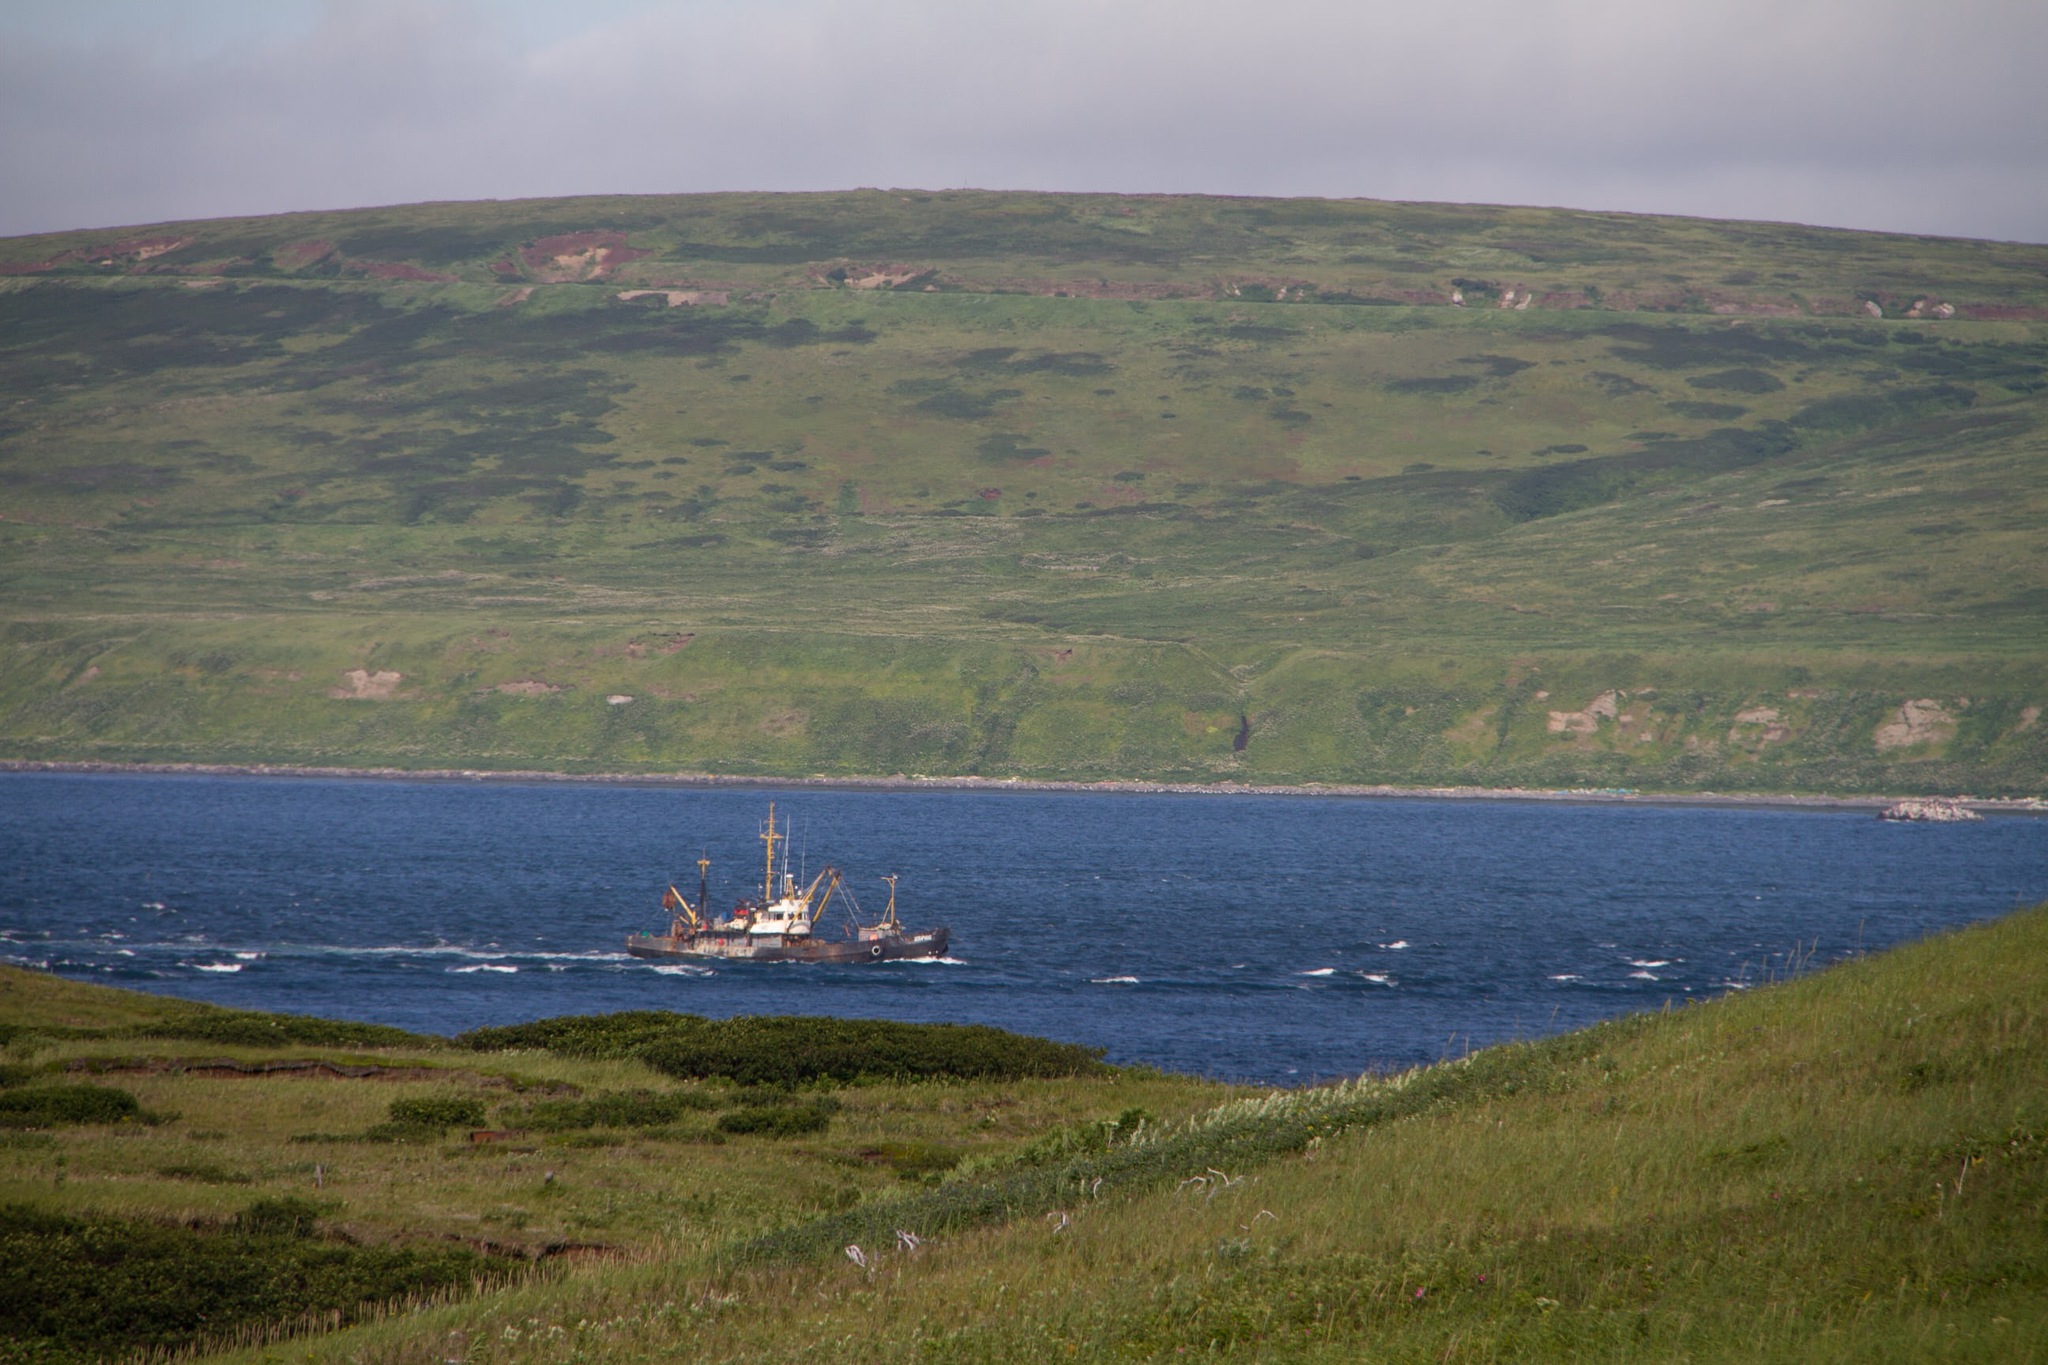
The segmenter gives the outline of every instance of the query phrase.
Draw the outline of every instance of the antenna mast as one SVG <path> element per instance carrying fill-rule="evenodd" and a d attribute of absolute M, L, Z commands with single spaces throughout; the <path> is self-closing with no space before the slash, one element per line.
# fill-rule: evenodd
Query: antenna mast
<path fill-rule="evenodd" d="M 780 836 L 776 829 L 774 804 L 771 800 L 766 831 L 760 836 L 766 844 L 766 869 L 764 883 L 763 907 L 772 904 L 776 898 L 774 885 L 775 881 L 775 848 Z"/>

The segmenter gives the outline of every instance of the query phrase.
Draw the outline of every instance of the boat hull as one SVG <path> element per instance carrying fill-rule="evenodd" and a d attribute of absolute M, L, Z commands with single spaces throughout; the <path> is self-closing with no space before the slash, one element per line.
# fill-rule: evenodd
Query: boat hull
<path fill-rule="evenodd" d="M 687 937 L 635 935 L 626 940 L 626 952 L 637 958 L 656 960 L 790 962 L 845 964 L 936 958 L 946 954 L 949 930 L 939 929 L 865 939 L 765 943 L 749 942 L 744 935 L 701 934 Z"/>

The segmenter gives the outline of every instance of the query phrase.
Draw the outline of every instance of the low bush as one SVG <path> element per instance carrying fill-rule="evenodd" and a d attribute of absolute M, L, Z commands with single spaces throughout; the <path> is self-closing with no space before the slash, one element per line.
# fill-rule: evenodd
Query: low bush
<path fill-rule="evenodd" d="M 717 1097 L 699 1092 L 681 1091 L 663 1094 L 643 1091 L 609 1092 L 582 1099 L 545 1100 L 520 1109 L 502 1110 L 500 1119 L 509 1126 L 546 1131 L 567 1131 L 602 1127 L 625 1128 L 648 1128 L 669 1124 L 691 1111 L 704 1111 L 718 1107 Z"/>
<path fill-rule="evenodd" d="M 649 1066 L 678 1078 L 726 1078 L 741 1084 L 793 1086 L 817 1082 L 912 1081 L 942 1078 L 996 1080 L 1105 1074 L 1102 1050 L 1014 1034 L 981 1025 L 923 1024 L 800 1017 L 745 1017 L 706 1024 L 646 1047 L 639 1055 Z"/>
<path fill-rule="evenodd" d="M 631 1057 L 642 1047 L 673 1035 L 676 1030 L 708 1023 L 702 1016 L 666 1011 L 624 1011 L 605 1015 L 561 1016 L 516 1025 L 475 1029 L 456 1035 L 457 1045 L 479 1051 L 543 1050 L 569 1056 L 613 1059 Z"/>
<path fill-rule="evenodd" d="M 389 1107 L 390 1122 L 395 1125 L 440 1130 L 452 1127 L 481 1127 L 485 1121 L 485 1105 L 479 1100 L 457 1096 L 407 1097 L 392 1101 Z"/>
<path fill-rule="evenodd" d="M 806 1135 L 824 1131 L 828 1126 L 835 1106 L 812 1103 L 799 1105 L 782 1104 L 746 1106 L 721 1115 L 716 1124 L 718 1130 L 726 1133 L 780 1138 Z"/>
<path fill-rule="evenodd" d="M 183 1351 L 256 1324 L 287 1324 L 310 1313 L 334 1313 L 347 1322 L 364 1306 L 515 1273 L 522 1263 L 451 1246 L 357 1246 L 313 1236 L 318 1209 L 295 1199 L 257 1201 L 230 1228 L 169 1225 L 140 1220 L 67 1217 L 21 1205 L 0 1205 L 0 1361 L 76 1365 L 134 1353 Z"/>
<path fill-rule="evenodd" d="M 45 1085 L 0 1091 L 0 1128 L 40 1128 L 64 1125 L 105 1124 L 142 1120 L 149 1117 L 132 1094 L 115 1088 L 85 1085 Z"/>
<path fill-rule="evenodd" d="M 235 1219 L 235 1229 L 247 1236 L 306 1238 L 314 1235 L 322 1208 L 311 1202 L 293 1196 L 257 1199 Z"/>
<path fill-rule="evenodd" d="M 122 1036 L 162 1038 L 247 1046 L 292 1045 L 361 1047 L 444 1047 L 445 1040 L 384 1025 L 259 1012 L 226 1010 L 147 1022 L 122 1031 Z"/>
<path fill-rule="evenodd" d="M 574 1056 L 601 1058 L 637 1057 L 662 1073 L 682 1079 L 727 1079 L 746 1085 L 792 1086 L 818 1082 L 909 1081 L 940 1078 L 998 1080 L 1107 1074 L 1102 1050 L 1021 1035 L 981 1025 L 924 1024 L 798 1016 L 748 1016 L 716 1021 L 678 1012 L 636 1011 L 602 1016 L 567 1016 L 463 1033 L 456 1043 L 478 1050 L 544 1049 Z"/>

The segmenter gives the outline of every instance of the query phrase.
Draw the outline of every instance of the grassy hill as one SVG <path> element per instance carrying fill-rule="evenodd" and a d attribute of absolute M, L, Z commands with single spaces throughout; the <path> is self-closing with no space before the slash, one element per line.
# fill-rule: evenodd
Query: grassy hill
<path fill-rule="evenodd" d="M 624 771 L 1591 785 L 1677 789 L 2036 792 L 2048 785 L 2048 543 L 2048 248 L 1650 217 L 1358 201 L 866 192 L 433 205 L 0 240 L 0 757 Z"/>
<path fill-rule="evenodd" d="M 2048 907 L 1759 990 L 1483 1052 L 1401 1076 L 1267 1096 L 1074 1058 L 1062 1077 L 1047 1044 L 906 1031 L 895 1044 L 976 1072 L 962 1079 L 816 1081 L 789 1090 L 735 1085 L 663 1047 L 703 1026 L 683 1016 L 627 1015 L 433 1039 L 158 1000 L 1 970 L 0 1360 L 64 1362 L 143 1343 L 241 1360 L 522 1362 L 696 1360 L 1378 1359 L 2039 1360 L 2048 1356 Z M 124 1114 L 58 1113 L 53 1087 L 121 1097 Z M 737 1022 L 724 1042 L 735 1053 L 810 1026 Z"/>

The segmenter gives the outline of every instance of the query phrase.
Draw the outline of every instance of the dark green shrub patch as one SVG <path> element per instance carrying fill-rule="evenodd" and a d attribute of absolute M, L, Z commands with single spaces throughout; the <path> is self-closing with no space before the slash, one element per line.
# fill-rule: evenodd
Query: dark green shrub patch
<path fill-rule="evenodd" d="M 247 1236 L 302 1238 L 314 1236 L 322 1207 L 302 1199 L 287 1196 L 256 1200 L 234 1220 L 236 1229 Z"/>
<path fill-rule="evenodd" d="M 461 1033 L 458 1044 L 479 1050 L 539 1048 L 575 1056 L 608 1058 L 639 1057 L 658 1070 L 681 1079 L 729 1079 L 743 1084 L 794 1086 L 818 1081 L 913 1080 L 934 1078 L 1005 1079 L 1104 1074 L 1103 1050 L 1026 1036 L 978 1025 L 920 1024 L 795 1016 L 746 1016 L 716 1022 L 696 1015 L 656 1011 L 636 1011 L 598 1016 L 569 1016 Z"/>
<path fill-rule="evenodd" d="M 452 1127 L 481 1127 L 485 1120 L 485 1106 L 480 1100 L 456 1096 L 432 1096 L 397 1099 L 391 1102 L 389 1109 L 390 1121 L 394 1124 L 425 1128 L 444 1129 Z"/>
<path fill-rule="evenodd" d="M 20 1205 L 0 1206 L 0 1361 L 71 1365 L 139 1351 L 189 1348 L 257 1324 L 290 1322 L 310 1313 L 339 1313 L 345 1322 L 364 1306 L 512 1273 L 522 1262 L 454 1247 L 363 1247 L 313 1236 L 316 1208 L 294 1200 L 258 1201 L 230 1228 L 198 1228 L 132 1220 L 64 1217 Z"/>
<path fill-rule="evenodd" d="M 246 1173 L 223 1167 L 217 1164 L 200 1162 L 196 1163 L 178 1163 L 157 1167 L 157 1175 L 168 1179 L 183 1180 L 206 1184 L 229 1185 L 247 1185 L 253 1183 L 253 1177 Z"/>
<path fill-rule="evenodd" d="M 820 1081 L 853 1082 L 870 1079 L 904 1081 L 941 1078 L 1002 1079 L 1103 1074 L 1102 1050 L 1019 1035 L 980 1025 L 924 1024 L 785 1016 L 741 1018 L 705 1023 L 648 1046 L 639 1054 L 649 1065 L 678 1078 L 724 1078 L 748 1085 L 798 1085 Z"/>
<path fill-rule="evenodd" d="M 610 1092 L 583 1099 L 544 1100 L 523 1108 L 507 1108 L 499 1116 L 508 1126 L 546 1131 L 562 1131 L 602 1127 L 625 1128 L 648 1128 L 672 1123 L 688 1112 L 715 1109 L 718 1105 L 717 1097 L 699 1092 L 681 1091 L 663 1094 L 647 1091 Z"/>
<path fill-rule="evenodd" d="M 825 1131 L 837 1104 L 816 1101 L 810 1103 L 749 1105 L 721 1115 L 716 1125 L 720 1132 L 778 1138 L 801 1136 Z"/>
<path fill-rule="evenodd" d="M 565 1016 L 543 1019 L 517 1025 L 475 1029 L 456 1035 L 456 1044 L 479 1051 L 542 1050 L 570 1056 L 593 1058 L 623 1058 L 635 1055 L 643 1046 L 671 1036 L 676 1030 L 707 1023 L 703 1016 L 667 1011 L 624 1011 L 605 1015 Z"/>
<path fill-rule="evenodd" d="M 109 1087 L 82 1085 L 45 1085 L 0 1091 L 0 1128 L 39 1128 L 65 1125 L 118 1123 L 149 1118 L 131 1093 Z"/>
<path fill-rule="evenodd" d="M 126 1036 L 163 1038 L 246 1046 L 297 1045 L 364 1047 L 430 1047 L 446 1045 L 444 1040 L 384 1025 L 247 1011 L 220 1011 L 145 1023 L 124 1031 Z"/>

